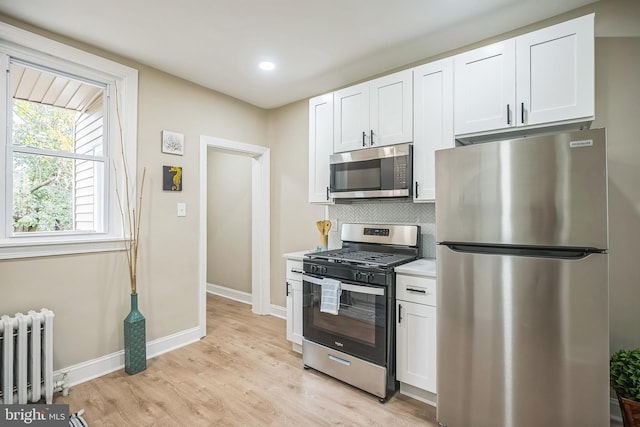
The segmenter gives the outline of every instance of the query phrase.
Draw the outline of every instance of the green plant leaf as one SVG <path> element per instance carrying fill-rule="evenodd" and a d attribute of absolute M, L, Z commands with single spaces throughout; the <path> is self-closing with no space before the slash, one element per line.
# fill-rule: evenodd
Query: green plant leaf
<path fill-rule="evenodd" d="M 633 350 L 619 350 L 612 355 L 610 361 L 610 385 L 619 396 L 625 398 L 640 401 L 640 348 Z"/>

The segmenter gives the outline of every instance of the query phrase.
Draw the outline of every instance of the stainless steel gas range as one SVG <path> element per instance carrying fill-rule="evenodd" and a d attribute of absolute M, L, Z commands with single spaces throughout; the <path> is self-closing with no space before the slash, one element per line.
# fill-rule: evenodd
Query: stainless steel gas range
<path fill-rule="evenodd" d="M 420 226 L 411 225 L 343 224 L 341 231 L 342 248 L 333 250 L 305 254 L 303 262 L 303 361 L 305 368 L 313 368 L 377 396 L 384 403 L 397 389 L 395 374 L 395 278 L 394 267 L 420 258 Z"/>

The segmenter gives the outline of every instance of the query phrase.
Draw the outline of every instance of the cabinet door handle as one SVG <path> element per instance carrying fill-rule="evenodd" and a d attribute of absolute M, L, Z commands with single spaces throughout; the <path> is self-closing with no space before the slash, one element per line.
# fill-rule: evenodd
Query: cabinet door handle
<path fill-rule="evenodd" d="M 419 185 L 417 180 L 415 183 L 415 198 L 418 198 L 419 196 L 418 189 Z"/>
<path fill-rule="evenodd" d="M 402 306 L 400 303 L 398 306 L 398 323 L 400 324 L 402 320 Z"/>
<path fill-rule="evenodd" d="M 422 289 L 408 288 L 406 288 L 406 291 L 411 292 L 426 294 L 426 290 Z"/>
<path fill-rule="evenodd" d="M 362 146 L 365 147 L 366 145 L 365 143 L 366 133 L 364 130 L 362 133 Z"/>
<path fill-rule="evenodd" d="M 524 124 L 525 122 L 525 111 L 524 102 L 522 102 L 521 105 L 521 123 Z"/>
<path fill-rule="evenodd" d="M 508 103 L 506 107 L 507 119 L 507 125 L 511 125 L 511 121 L 510 108 Z"/>
<path fill-rule="evenodd" d="M 374 134 L 373 130 L 370 130 L 370 145 L 371 147 L 374 143 Z"/>
<path fill-rule="evenodd" d="M 288 297 L 289 293 L 289 286 L 290 286 L 288 282 L 286 282 L 286 297 Z"/>
<path fill-rule="evenodd" d="M 329 200 L 329 188 L 327 185 L 326 190 L 326 200 Z"/>

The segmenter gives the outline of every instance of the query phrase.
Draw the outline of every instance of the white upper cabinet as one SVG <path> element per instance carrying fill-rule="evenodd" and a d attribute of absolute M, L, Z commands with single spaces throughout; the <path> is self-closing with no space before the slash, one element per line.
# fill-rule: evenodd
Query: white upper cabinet
<path fill-rule="evenodd" d="M 413 111 L 412 70 L 409 69 L 370 81 L 370 119 L 371 135 L 370 142 L 371 146 L 389 145 L 413 142 Z"/>
<path fill-rule="evenodd" d="M 594 118 L 594 15 L 591 14 L 455 56 L 455 135 L 461 135 L 505 130 L 518 127 L 533 127 L 588 122 Z"/>
<path fill-rule="evenodd" d="M 516 75 L 518 76 L 516 90 L 519 103 L 519 111 L 518 124 L 531 125 L 583 118 L 592 119 L 594 115 L 594 14 L 586 16 L 524 35 L 516 38 Z"/>
<path fill-rule="evenodd" d="M 412 70 L 406 70 L 334 92 L 334 152 L 342 152 L 378 146 L 389 145 L 411 142 L 413 138 L 412 81 Z"/>
<path fill-rule="evenodd" d="M 355 86 L 350 87 L 334 92 L 334 100 L 335 104 L 334 115 L 334 130 L 333 149 L 335 153 L 353 150 L 369 146 L 370 131 L 369 122 L 369 87 L 368 83 L 362 83 Z"/>
<path fill-rule="evenodd" d="M 455 57 L 455 134 L 465 134 L 509 127 L 513 125 L 513 108 L 515 100 L 515 41 L 512 39 L 460 54 Z"/>
<path fill-rule="evenodd" d="M 309 203 L 332 203 L 332 199 L 329 198 L 329 191 L 330 169 L 329 162 L 333 147 L 333 94 L 327 94 L 310 99 L 309 106 Z"/>
<path fill-rule="evenodd" d="M 414 135 L 413 152 L 414 202 L 428 202 L 435 201 L 435 150 L 455 147 L 453 123 L 453 58 L 448 58 L 413 68 L 414 86 Z"/>

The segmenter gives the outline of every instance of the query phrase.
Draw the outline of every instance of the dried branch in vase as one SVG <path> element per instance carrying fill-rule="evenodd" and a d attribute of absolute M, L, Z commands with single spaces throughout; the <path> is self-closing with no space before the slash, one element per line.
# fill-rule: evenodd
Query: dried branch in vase
<path fill-rule="evenodd" d="M 125 193 L 123 198 L 119 191 L 116 178 L 115 192 L 120 211 L 124 237 L 126 246 L 125 250 L 127 257 L 131 291 L 132 296 L 137 294 L 137 272 L 139 240 L 140 236 L 142 212 L 143 193 L 146 174 L 146 166 L 143 171 L 139 190 L 134 186 L 134 194 L 138 195 L 137 200 L 132 201 L 129 173 L 125 152 L 124 139 L 120 116 L 120 112 L 118 104 L 117 87 L 116 88 L 116 110 L 120 136 L 120 145 L 124 179 L 124 187 Z M 115 176 L 118 177 L 116 164 L 114 159 L 114 166 Z"/>

